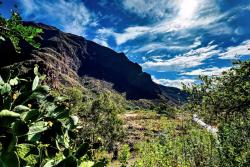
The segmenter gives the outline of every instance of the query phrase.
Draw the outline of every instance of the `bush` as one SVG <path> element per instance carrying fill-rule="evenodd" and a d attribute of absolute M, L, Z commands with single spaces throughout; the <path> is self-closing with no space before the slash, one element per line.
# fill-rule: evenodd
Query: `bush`
<path fill-rule="evenodd" d="M 70 164 L 76 166 L 86 162 L 86 160 L 91 160 L 91 154 L 88 153 L 91 146 L 87 143 L 82 144 L 82 146 L 76 146 L 72 144 L 77 133 L 76 129 L 78 121 L 78 117 L 70 114 L 70 110 L 68 106 L 67 97 L 55 97 L 50 94 L 50 88 L 46 85 L 42 85 L 41 82 L 42 77 L 38 71 L 38 67 L 34 67 L 34 71 L 35 77 L 32 83 L 27 80 L 16 77 L 4 81 L 0 80 L 1 104 L 0 119 L 1 123 L 0 126 L 1 128 L 0 133 L 1 139 L 0 162 L 1 166 L 39 166 L 43 165 L 58 166 L 64 166 Z"/>
<path fill-rule="evenodd" d="M 113 99 L 114 95 L 110 92 L 107 92 L 100 95 L 91 103 L 89 108 L 86 110 L 82 110 L 82 112 L 79 112 L 79 116 L 80 116 L 82 121 L 81 140 L 86 141 L 84 140 L 88 140 L 92 142 L 90 143 L 98 143 L 103 144 L 104 147 L 108 149 L 108 151 L 113 151 L 114 147 L 115 147 L 115 143 L 122 140 L 124 135 L 122 124 L 122 121 L 118 118 L 117 114 L 121 113 L 124 111 L 122 103 L 116 102 Z"/>
<path fill-rule="evenodd" d="M 47 85 L 42 84 L 42 80 L 45 79 L 45 76 L 41 76 L 38 71 L 38 67 L 34 67 L 34 72 L 35 76 L 33 80 L 20 78 L 16 76 L 12 77 L 11 73 L 5 73 L 5 76 L 0 76 L 0 143 L 0 166 L 8 166 L 12 167 L 27 166 L 73 166 L 105 166 L 106 162 L 105 160 L 94 162 L 92 159 L 91 151 L 93 147 L 88 143 L 81 143 L 81 145 L 75 145 L 73 141 L 77 135 L 77 129 L 78 117 L 70 114 L 70 109 L 71 105 L 69 105 L 70 99 L 66 96 L 53 96 L 50 89 Z M 42 32 L 40 29 L 22 25 L 21 18 L 17 12 L 13 12 L 11 17 L 8 21 L 0 15 L 0 42 L 3 40 L 10 39 L 15 47 L 16 51 L 19 53 L 20 49 L 18 45 L 20 40 L 24 40 L 36 47 L 40 46 L 32 39 Z"/>
<path fill-rule="evenodd" d="M 123 167 L 127 166 L 128 162 L 129 159 L 131 158 L 130 147 L 128 144 L 124 144 L 123 146 L 122 144 L 121 150 L 120 148 L 118 159 L 122 164 L 122 166 L 125 166 Z"/>
<path fill-rule="evenodd" d="M 39 34 L 43 32 L 42 29 L 33 27 L 31 26 L 24 26 L 21 21 L 22 19 L 18 13 L 17 11 L 13 11 L 11 16 L 10 19 L 5 19 L 0 13 L 0 42 L 6 40 L 6 39 L 10 39 L 14 46 L 17 52 L 21 52 L 21 47 L 20 49 L 19 45 L 20 40 L 23 40 L 27 42 L 36 48 L 39 48 L 40 44 L 35 41 L 34 38 L 38 36 Z"/>
<path fill-rule="evenodd" d="M 189 167 L 190 166 L 194 167 L 211 166 L 218 166 L 219 162 L 218 160 L 219 156 L 218 152 L 216 148 L 216 142 L 210 134 L 198 128 L 192 126 L 192 125 L 189 121 L 188 125 L 184 125 L 183 132 L 176 132 L 176 127 L 168 127 L 165 132 L 165 135 L 157 139 L 148 142 L 144 142 L 137 144 L 137 159 L 133 166 L 138 167 L 148 167 L 157 166 L 166 167 L 185 166 Z"/>
<path fill-rule="evenodd" d="M 250 108 L 250 60 L 243 62 L 239 61 L 235 63 L 235 66 L 228 71 L 223 73 L 221 76 L 214 76 L 210 77 L 206 76 L 200 76 L 202 83 L 191 88 L 186 88 L 190 93 L 192 95 L 188 105 L 188 109 L 193 112 L 200 113 L 206 120 L 206 121 L 217 125 L 219 129 L 218 136 L 218 141 L 220 145 L 219 149 L 220 153 L 221 166 L 237 166 L 241 167 L 246 166 L 250 163 L 250 155 L 249 151 L 250 143 L 250 132 L 249 134 L 250 126 L 250 116 L 249 112 Z"/>

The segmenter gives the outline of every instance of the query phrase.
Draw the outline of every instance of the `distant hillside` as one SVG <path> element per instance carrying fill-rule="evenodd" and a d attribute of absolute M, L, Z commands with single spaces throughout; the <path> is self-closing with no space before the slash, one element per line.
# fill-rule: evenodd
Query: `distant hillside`
<path fill-rule="evenodd" d="M 150 75 L 142 71 L 142 67 L 136 63 L 131 62 L 123 53 L 118 53 L 109 48 L 103 46 L 79 36 L 67 33 L 65 33 L 54 27 L 42 24 L 37 24 L 29 22 L 28 24 L 40 27 L 44 30 L 44 34 L 39 38 L 41 45 L 40 49 L 35 49 L 26 43 L 24 42 L 21 43 L 22 55 L 18 55 L 14 52 L 14 48 L 7 42 L 0 44 L 0 52 L 1 56 L 5 56 L 0 63 L 1 68 L 14 65 L 20 65 L 20 73 L 23 74 L 29 72 L 35 64 L 39 64 L 39 65 L 50 79 L 51 84 L 55 87 L 61 86 L 59 84 L 68 85 L 83 85 L 83 81 L 85 77 L 90 77 L 107 82 L 111 83 L 113 89 L 121 93 L 126 93 L 126 98 L 134 100 L 141 99 L 157 99 L 170 100 L 170 102 L 175 103 L 186 98 L 186 94 L 176 88 L 166 87 L 153 82 Z"/>

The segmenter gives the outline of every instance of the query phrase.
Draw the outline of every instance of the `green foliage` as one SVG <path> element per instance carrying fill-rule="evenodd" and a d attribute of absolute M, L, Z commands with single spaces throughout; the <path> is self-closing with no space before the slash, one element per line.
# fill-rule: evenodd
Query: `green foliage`
<path fill-rule="evenodd" d="M 118 114 L 123 112 L 123 107 L 121 103 L 117 102 L 116 102 L 112 99 L 117 96 L 115 95 L 110 92 L 106 92 L 101 94 L 86 107 L 85 105 L 82 109 L 81 112 L 78 113 L 81 118 L 82 122 L 81 123 L 82 128 L 81 131 L 82 135 L 81 136 L 81 140 L 88 140 L 92 142 L 90 143 L 99 143 L 101 144 L 110 151 L 112 151 L 114 147 L 116 142 L 122 140 L 124 134 L 122 126 L 122 121 L 118 118 Z"/>
<path fill-rule="evenodd" d="M 75 128 L 77 127 L 77 117 L 70 115 L 70 111 L 66 104 L 67 104 L 67 97 L 53 97 L 50 93 L 49 86 L 41 84 L 41 78 L 40 73 L 36 72 L 36 78 L 31 82 L 20 79 L 16 77 L 6 81 L 2 81 L 0 85 L 1 95 L 0 99 L 1 99 L 0 119 L 1 123 L 0 139 L 1 141 L 0 160 L 2 166 L 40 166 L 49 163 L 58 166 L 67 166 L 69 163 L 74 166 L 90 159 L 89 149 L 92 148 L 86 143 L 79 147 L 75 147 L 72 143 L 77 132 Z M 14 85 L 10 84 L 15 80 Z M 8 85 L 8 89 L 3 85 Z M 38 71 L 37 68 L 36 66 L 35 71 Z M 83 160 L 82 157 L 86 157 Z"/>
<path fill-rule="evenodd" d="M 219 117 L 223 120 L 237 115 L 242 116 L 246 115 L 247 111 L 250 107 L 250 60 L 245 62 L 236 62 L 234 67 L 227 72 L 225 72 L 220 76 L 214 76 L 210 77 L 206 76 L 201 76 L 200 78 L 202 83 L 199 85 L 197 85 L 190 89 L 186 88 L 192 95 L 190 101 L 190 106 L 192 111 L 204 113 L 205 117 L 209 112 L 210 116 Z"/>
<path fill-rule="evenodd" d="M 135 167 L 149 167 L 154 166 L 169 167 L 173 167 L 178 166 L 187 167 L 218 166 L 218 158 L 219 154 L 216 148 L 216 143 L 212 136 L 208 133 L 198 128 L 193 126 L 189 121 L 186 126 L 185 124 L 182 132 L 177 132 L 175 126 L 173 128 L 171 124 L 162 135 L 162 136 L 157 139 L 153 140 L 149 142 L 142 142 L 137 144 L 136 148 L 137 152 L 137 156 L 139 156 L 134 164 Z"/>
<path fill-rule="evenodd" d="M 118 159 L 122 164 L 122 166 L 126 167 L 128 163 L 128 161 L 131 157 L 130 148 L 128 144 L 124 144 L 121 148 L 119 154 Z"/>
<path fill-rule="evenodd" d="M 41 33 L 42 33 L 42 29 L 37 28 L 30 26 L 24 26 L 21 20 L 22 20 L 18 12 L 14 11 L 13 11 L 11 16 L 9 19 L 5 19 L 1 14 L 0 17 L 0 42 L 5 40 L 8 38 L 11 40 L 17 52 L 20 52 L 21 48 L 20 49 L 19 44 L 20 40 L 24 40 L 26 41 L 36 48 L 39 48 L 39 43 L 38 43 L 33 39 L 36 37 Z"/>
<path fill-rule="evenodd" d="M 236 118 L 230 121 L 225 122 L 222 126 L 220 126 L 218 138 L 221 144 L 221 150 L 220 148 L 221 156 L 221 163 L 222 165 L 227 167 L 234 166 L 247 166 L 250 162 L 249 157 L 250 159 L 250 134 L 249 136 L 250 128 L 250 121 L 243 120 L 243 118 Z M 247 118 L 249 119 L 250 114 Z"/>
<path fill-rule="evenodd" d="M 175 118 L 178 110 L 174 107 L 166 104 L 161 104 L 161 103 L 156 107 L 153 109 L 158 113 L 166 116 L 171 118 Z"/>
<path fill-rule="evenodd" d="M 250 163 L 250 155 L 249 151 L 250 145 L 250 132 L 249 134 L 250 126 L 250 116 L 249 112 L 250 108 L 250 60 L 243 62 L 236 62 L 234 67 L 220 76 L 214 76 L 210 77 L 206 76 L 201 76 L 200 78 L 202 82 L 200 85 L 193 86 L 192 88 L 185 88 L 190 92 L 191 96 L 187 109 L 193 112 L 198 113 L 204 117 L 206 121 L 217 125 L 219 129 L 218 136 L 218 141 L 220 144 L 219 150 L 220 154 L 221 165 L 226 166 L 237 166 L 241 167 L 246 166 Z"/>

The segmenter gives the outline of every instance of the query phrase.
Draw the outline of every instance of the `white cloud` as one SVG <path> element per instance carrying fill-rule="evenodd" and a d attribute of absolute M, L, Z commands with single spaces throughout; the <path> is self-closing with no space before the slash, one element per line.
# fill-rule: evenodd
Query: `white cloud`
<path fill-rule="evenodd" d="M 156 50 L 178 50 L 182 51 L 183 50 L 187 50 L 195 48 L 201 45 L 201 39 L 202 38 L 198 37 L 194 40 L 193 44 L 189 45 L 181 45 L 178 43 L 177 43 L 173 45 L 173 42 L 170 43 L 158 42 L 147 44 L 143 46 L 133 50 L 131 53 L 139 53 L 143 52 L 150 53 Z"/>
<path fill-rule="evenodd" d="M 116 33 L 113 29 L 109 28 L 102 28 L 97 31 L 97 35 L 102 36 L 107 36 L 105 37 L 113 36 L 115 39 L 117 44 L 119 45 L 124 43 L 130 40 L 132 40 L 143 34 L 144 34 L 149 31 L 149 27 L 143 26 L 136 26 L 134 27 L 129 27 L 125 29 L 123 33 Z"/>
<path fill-rule="evenodd" d="M 195 20 L 190 20 L 182 18 L 177 18 L 174 20 L 165 20 L 157 24 L 148 26 L 134 26 L 126 28 L 122 33 L 118 33 L 110 34 L 115 36 L 117 44 L 119 45 L 127 42 L 127 41 L 136 39 L 136 38 L 144 35 L 151 36 L 149 35 L 154 36 L 157 34 L 164 34 L 172 32 L 176 32 L 184 30 L 199 28 L 203 28 L 206 29 L 208 25 L 213 23 L 216 22 L 222 18 L 223 18 L 223 16 L 219 16 L 215 15 L 216 16 L 212 16 Z M 221 31 L 222 35 L 223 31 Z"/>
<path fill-rule="evenodd" d="M 151 44 L 146 44 L 146 45 L 132 51 L 132 53 L 136 53 L 145 52 L 149 53 L 155 50 L 168 49 L 168 46 L 167 46 L 162 43 L 149 43 Z"/>
<path fill-rule="evenodd" d="M 176 9 L 178 12 L 174 14 L 171 18 L 165 18 L 158 22 L 154 24 L 146 26 L 148 31 L 144 31 L 138 34 L 133 38 L 127 38 L 127 40 L 123 40 L 121 44 L 138 37 L 144 35 L 149 35 L 154 36 L 157 34 L 163 34 L 175 32 L 181 33 L 180 32 L 198 28 L 203 29 L 210 31 L 214 26 L 218 30 L 220 34 L 227 34 L 231 32 L 231 29 L 225 24 L 220 24 L 220 20 L 226 17 L 229 13 L 221 14 L 218 9 L 217 4 L 214 0 L 185 0 L 185 2 L 181 1 L 182 0 L 178 0 L 174 3 Z M 132 31 L 136 31 L 133 26 L 128 28 Z M 211 31 L 210 34 L 215 34 L 216 32 Z M 123 34 L 127 35 L 126 30 Z M 184 4 L 189 4 L 188 7 Z M 137 30 L 138 26 L 135 27 Z M 146 1 L 148 0 L 143 0 Z"/>
<path fill-rule="evenodd" d="M 108 38 L 114 34 L 114 33 L 113 29 L 109 28 L 102 28 L 97 30 L 95 38 L 92 40 L 95 41 L 97 43 L 106 47 L 110 47 L 108 43 Z"/>
<path fill-rule="evenodd" d="M 218 54 L 220 51 L 216 49 L 217 47 L 217 45 L 213 45 L 205 47 L 204 47 L 193 50 L 190 51 L 182 55 L 179 55 L 171 59 L 160 61 L 154 62 L 152 61 L 146 62 L 140 65 L 145 69 L 147 69 L 154 70 L 159 72 L 174 71 L 181 71 L 181 70 L 197 66 L 201 65 L 205 62 L 202 61 L 206 60 L 214 55 Z"/>
<path fill-rule="evenodd" d="M 94 18 L 94 17 L 85 6 L 83 2 L 80 0 L 69 1 L 65 0 L 52 0 L 54 1 L 46 0 L 23 0 L 20 4 L 20 5 L 24 18 L 35 17 L 34 20 L 41 20 L 39 21 L 45 20 L 50 21 L 51 24 L 55 23 L 62 27 L 64 31 L 75 34 L 79 35 L 83 35 L 85 31 L 85 27 L 90 25 L 92 26 L 96 26 L 97 22 Z"/>
<path fill-rule="evenodd" d="M 247 40 L 243 42 L 238 46 L 232 46 L 227 48 L 225 52 L 219 54 L 220 58 L 223 59 L 237 59 L 241 56 L 246 55 L 250 56 L 250 40 Z"/>
<path fill-rule="evenodd" d="M 114 35 L 116 39 L 116 43 L 119 45 L 124 43 L 130 40 L 132 40 L 148 32 L 149 32 L 150 28 L 151 27 L 141 26 L 136 26 L 134 27 L 129 27 L 125 29 L 123 33 L 114 33 Z"/>
<path fill-rule="evenodd" d="M 152 75 L 152 80 L 156 83 L 160 84 L 165 86 L 176 87 L 180 89 L 182 88 L 183 84 L 187 85 L 188 86 L 192 86 L 190 85 L 195 84 L 196 80 L 192 79 L 178 79 L 174 80 L 166 79 L 158 79 L 153 76 Z"/>
<path fill-rule="evenodd" d="M 98 39 L 100 38 L 94 38 L 93 41 L 103 46 L 108 47 L 109 47 L 109 45 L 107 41 L 107 39 L 102 39 L 104 38 Z"/>
<path fill-rule="evenodd" d="M 167 16 L 168 16 L 172 13 L 176 12 L 175 9 L 176 11 L 175 5 L 176 7 L 176 1 L 178 1 L 179 0 L 174 1 L 164 0 L 121 0 L 124 8 L 125 9 L 130 12 L 135 14 L 140 17 L 143 18 L 148 17 L 146 18 L 161 19 Z"/>
<path fill-rule="evenodd" d="M 249 40 L 242 42 L 242 44 L 238 46 L 232 47 L 228 47 L 225 52 L 222 52 L 219 48 L 218 50 L 218 45 L 213 45 L 212 46 L 213 42 L 210 42 L 208 46 L 196 49 L 193 49 L 190 51 L 181 55 L 178 55 L 173 58 L 166 60 L 165 60 L 160 57 L 156 57 L 156 59 L 152 59 L 155 61 L 149 61 L 142 64 L 140 65 L 144 68 L 142 69 L 147 69 L 156 71 L 160 72 L 173 71 L 181 71 L 185 69 L 191 68 L 204 64 L 204 61 L 210 58 L 215 55 L 220 55 L 218 56 L 222 59 L 235 59 L 243 55 L 250 55 L 250 40 Z M 222 68 L 218 68 L 214 67 L 213 68 L 201 69 L 195 70 L 190 72 L 182 73 L 184 75 L 216 75 L 220 73 L 225 70 L 229 70 L 229 67 Z"/>
<path fill-rule="evenodd" d="M 138 26 L 131 26 L 126 28 L 120 33 L 113 31 L 113 33 L 109 33 L 110 36 L 114 36 L 116 40 L 117 45 L 123 44 L 130 40 L 133 40 L 141 36 L 147 35 L 147 37 L 154 36 L 158 34 L 164 34 L 172 32 L 180 32 L 186 30 L 198 28 L 208 29 L 212 25 L 216 25 L 216 23 L 225 17 L 228 13 L 224 14 L 220 14 L 215 0 L 177 0 L 173 1 L 165 0 L 157 0 L 159 1 L 151 0 L 123 0 L 122 3 L 125 9 L 137 14 L 138 16 L 145 17 L 163 17 L 159 21 L 155 21 L 152 25 Z M 228 33 L 228 31 L 222 31 L 219 33 Z M 227 28 L 224 24 L 223 30 Z"/>
<path fill-rule="evenodd" d="M 190 30 L 195 29 L 203 29 L 207 30 L 210 34 L 214 35 L 223 34 L 228 34 L 232 33 L 232 30 L 227 24 L 219 22 L 224 18 L 229 15 L 229 12 L 221 14 L 215 0 L 177 0 L 173 1 L 165 0 L 161 0 L 157 1 L 153 0 L 125 0 L 123 2 L 124 8 L 133 12 L 137 14 L 142 17 L 156 17 L 164 14 L 160 14 L 157 12 L 164 13 L 164 11 L 166 15 L 170 16 L 169 12 L 171 13 L 171 17 L 166 17 L 166 16 L 150 25 L 142 26 L 131 26 L 126 28 L 120 33 L 113 31 L 113 33 L 109 33 L 109 35 L 114 37 L 118 46 L 127 42 L 127 41 L 134 40 L 139 37 L 146 36 L 150 40 L 149 38 L 154 37 L 165 34 L 176 33 L 174 37 L 182 36 Z M 179 50 L 181 50 L 188 47 L 181 44 L 172 46 L 168 44 L 168 49 Z M 152 41 L 147 47 L 157 46 L 160 49 L 167 49 L 166 44 L 152 44 Z M 195 38 L 196 42 L 191 46 L 188 49 L 194 48 L 202 44 L 199 38 Z M 141 48 L 139 52 L 142 50 L 148 48 Z M 153 51 L 151 48 L 147 51 Z"/>
<path fill-rule="evenodd" d="M 202 75 L 213 76 L 211 75 L 216 76 L 221 75 L 222 72 L 225 71 L 229 70 L 231 67 L 225 67 L 221 68 L 215 67 L 210 67 L 212 68 L 198 69 L 194 70 L 190 72 L 180 73 L 183 75 L 193 75 L 195 76 Z"/>

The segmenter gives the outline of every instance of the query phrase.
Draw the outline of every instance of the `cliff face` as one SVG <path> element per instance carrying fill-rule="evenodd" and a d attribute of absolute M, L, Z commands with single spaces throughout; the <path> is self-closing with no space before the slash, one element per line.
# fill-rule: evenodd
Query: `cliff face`
<path fill-rule="evenodd" d="M 56 82 L 74 85 L 81 84 L 81 79 L 87 76 L 102 80 L 107 81 L 113 84 L 113 89 L 117 90 L 118 92 L 125 93 L 128 99 L 156 99 L 160 98 L 170 99 L 173 101 L 177 100 L 173 94 L 168 97 L 166 90 L 172 90 L 169 88 L 160 86 L 153 82 L 150 75 L 142 71 L 142 68 L 136 63 L 131 62 L 123 53 L 118 53 L 106 47 L 97 44 L 82 37 L 71 34 L 65 33 L 53 27 L 42 24 L 27 23 L 42 28 L 44 32 L 40 39 L 41 46 L 38 50 L 31 47 L 26 43 L 21 43 L 22 51 L 22 55 L 17 55 L 10 53 L 13 48 L 5 49 L 10 46 L 1 43 L 0 50 L 1 56 L 11 55 L 15 55 L 11 57 L 5 57 L 0 64 L 1 67 L 11 65 L 14 63 L 21 65 L 23 71 L 29 71 L 29 68 L 35 64 L 39 64 L 51 79 L 51 82 L 56 84 Z M 179 93 L 181 92 L 178 90 L 174 89 L 174 92 Z"/>

